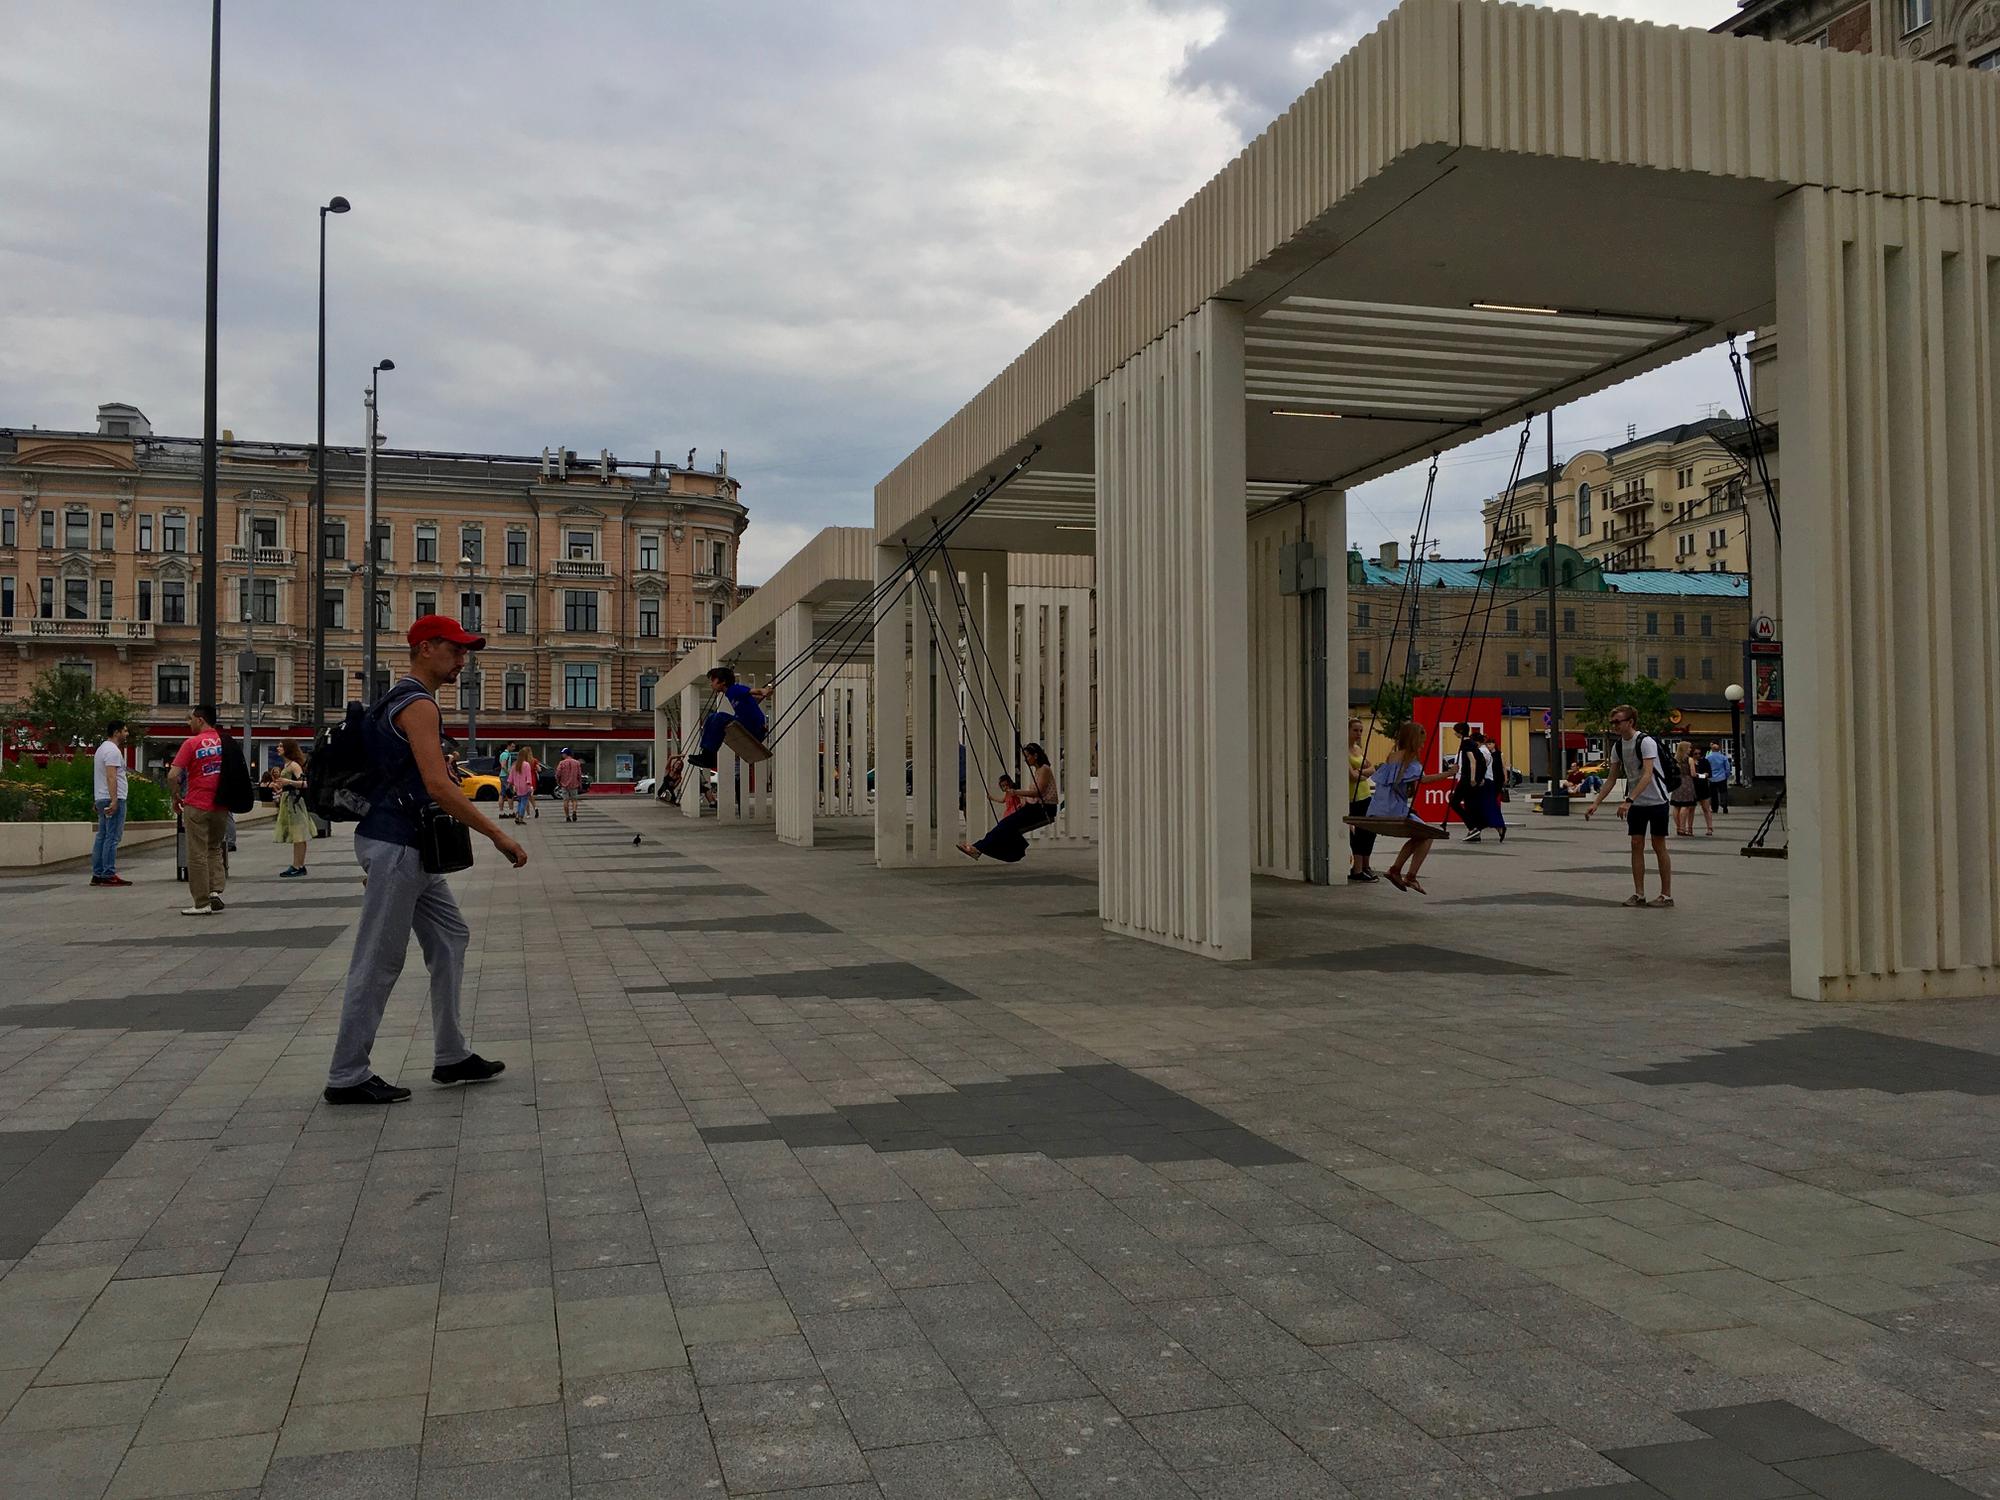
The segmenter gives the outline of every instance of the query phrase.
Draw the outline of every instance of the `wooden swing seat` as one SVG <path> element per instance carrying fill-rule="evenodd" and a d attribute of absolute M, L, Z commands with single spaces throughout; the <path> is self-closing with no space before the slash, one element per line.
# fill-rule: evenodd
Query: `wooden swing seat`
<path fill-rule="evenodd" d="M 1402 817 L 1356 815 L 1343 818 L 1346 825 L 1359 830 L 1390 838 L 1410 838 L 1435 839 L 1447 836 L 1448 830 L 1444 825 L 1434 825 L 1416 817 L 1407 815 Z"/>
<path fill-rule="evenodd" d="M 732 720 L 724 731 L 723 742 L 740 760 L 748 764 L 760 764 L 772 758 L 774 751 L 753 736 L 741 722 Z"/>

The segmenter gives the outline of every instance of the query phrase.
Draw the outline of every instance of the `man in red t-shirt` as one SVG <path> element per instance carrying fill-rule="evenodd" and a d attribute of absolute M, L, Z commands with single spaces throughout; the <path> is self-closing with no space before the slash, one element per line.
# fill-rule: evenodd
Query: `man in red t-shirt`
<path fill-rule="evenodd" d="M 224 746 L 217 727 L 214 706 L 204 704 L 188 711 L 190 734 L 173 758 L 171 777 L 175 808 L 185 830 L 190 905 L 182 910 L 182 915 L 203 915 L 223 909 L 222 892 L 226 883 L 226 865 L 223 851 L 229 815 L 218 803 Z"/>

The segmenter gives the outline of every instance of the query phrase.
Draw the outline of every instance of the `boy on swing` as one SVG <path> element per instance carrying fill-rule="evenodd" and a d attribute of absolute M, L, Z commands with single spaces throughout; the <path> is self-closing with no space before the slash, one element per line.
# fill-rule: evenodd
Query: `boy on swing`
<path fill-rule="evenodd" d="M 737 682 L 732 668 L 718 664 L 707 673 L 712 693 L 725 699 L 730 706 L 728 711 L 719 710 L 709 715 L 703 725 L 700 751 L 688 757 L 689 764 L 707 770 L 715 770 L 717 751 L 726 742 L 744 760 L 756 763 L 770 758 L 771 752 L 762 742 L 768 724 L 761 703 L 769 698 L 772 689 L 755 690 Z"/>

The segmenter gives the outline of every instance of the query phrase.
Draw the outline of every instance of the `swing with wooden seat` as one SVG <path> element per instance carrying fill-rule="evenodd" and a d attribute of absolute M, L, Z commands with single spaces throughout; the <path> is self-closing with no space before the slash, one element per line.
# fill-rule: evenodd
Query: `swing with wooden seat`
<path fill-rule="evenodd" d="M 1404 573 L 1390 638 L 1385 650 L 1375 703 L 1379 705 L 1386 687 L 1389 664 L 1395 657 L 1396 631 L 1407 628 L 1414 640 L 1415 616 L 1424 556 L 1423 547 L 1432 510 L 1439 467 L 1439 455 L 1434 453 L 1420 510 L 1410 567 Z M 1476 615 L 1481 620 L 1479 647 L 1474 662 L 1472 678 L 1475 691 L 1494 605 L 1481 610 L 1480 598 L 1490 579 L 1497 602 L 1499 530 L 1497 526 L 1485 554 L 1486 567 L 1482 570 L 1455 649 L 1449 674 L 1428 736 L 1436 739 L 1445 702 L 1453 693 L 1463 652 Z M 1351 829 L 1393 839 L 1432 841 L 1449 836 L 1448 825 L 1424 820 L 1411 811 L 1401 816 L 1350 814 L 1341 821 Z M 1531 413 L 1521 435 L 1508 485 L 1501 493 L 1511 495 L 1518 484 L 1533 421 Z M 1376 723 L 1372 711 L 1362 753 L 1364 764 Z"/>

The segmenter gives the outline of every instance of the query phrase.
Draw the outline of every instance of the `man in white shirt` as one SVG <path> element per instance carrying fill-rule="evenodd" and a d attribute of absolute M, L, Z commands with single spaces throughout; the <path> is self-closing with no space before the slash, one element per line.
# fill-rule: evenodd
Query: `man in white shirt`
<path fill-rule="evenodd" d="M 1620 770 L 1628 790 L 1619 810 L 1625 815 L 1631 848 L 1631 861 L 1635 892 L 1623 905 L 1670 908 L 1675 905 L 1671 890 L 1671 868 L 1668 850 L 1669 796 L 1661 776 L 1659 744 L 1655 738 L 1639 732 L 1634 708 L 1620 704 L 1608 716 Z M 1649 904 L 1645 896 L 1645 843 L 1650 836 L 1660 872 L 1660 896 Z M 1607 797 L 1612 783 L 1608 781 L 1584 815 L 1588 821 Z"/>
<path fill-rule="evenodd" d="M 107 724 L 105 738 L 94 754 L 93 779 L 94 804 L 98 820 L 92 855 L 92 886 L 124 887 L 132 884 L 116 872 L 116 858 L 128 807 L 128 772 L 125 748 L 129 731 L 125 721 L 114 719 Z"/>

